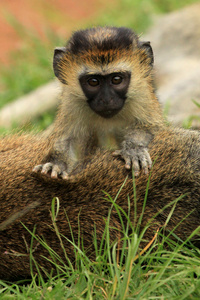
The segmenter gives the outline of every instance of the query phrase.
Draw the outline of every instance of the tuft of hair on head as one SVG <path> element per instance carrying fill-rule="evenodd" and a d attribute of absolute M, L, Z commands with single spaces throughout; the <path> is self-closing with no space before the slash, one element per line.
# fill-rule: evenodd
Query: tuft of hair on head
<path fill-rule="evenodd" d="M 138 37 L 131 29 L 123 27 L 95 27 L 84 30 L 81 30 L 74 33 L 71 38 L 67 43 L 67 47 L 73 54 L 77 55 L 86 52 L 95 51 L 93 50 L 106 51 L 111 50 L 128 49 L 134 45 L 135 43 L 135 47 L 139 45 L 138 41 Z"/>

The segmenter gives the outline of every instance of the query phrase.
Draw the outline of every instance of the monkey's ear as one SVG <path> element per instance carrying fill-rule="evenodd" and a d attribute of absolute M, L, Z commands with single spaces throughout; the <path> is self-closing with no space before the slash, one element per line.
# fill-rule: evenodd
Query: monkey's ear
<path fill-rule="evenodd" d="M 154 61 L 154 57 L 152 48 L 149 41 L 144 41 L 146 42 L 140 42 L 139 45 L 140 48 L 145 50 L 145 51 L 147 55 L 151 60 L 150 61 L 150 65 L 153 66 Z"/>
<path fill-rule="evenodd" d="M 60 73 L 59 63 L 66 53 L 66 48 L 64 47 L 56 47 L 54 50 L 53 65 L 54 73 L 57 78 L 63 83 L 66 84 L 66 82 L 62 76 L 61 71 Z"/>

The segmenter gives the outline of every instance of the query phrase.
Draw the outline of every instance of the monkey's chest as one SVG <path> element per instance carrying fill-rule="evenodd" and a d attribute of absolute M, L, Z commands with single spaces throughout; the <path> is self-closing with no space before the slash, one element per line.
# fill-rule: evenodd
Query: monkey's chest
<path fill-rule="evenodd" d="M 120 145 L 120 138 L 112 132 L 107 131 L 109 132 L 101 132 L 97 134 L 93 135 L 92 135 L 87 139 L 83 141 L 83 139 L 79 141 L 76 140 L 72 145 L 70 153 L 71 153 L 70 157 L 74 162 L 75 163 L 78 161 L 83 159 L 88 156 L 95 154 L 98 149 L 106 150 L 110 150 L 113 151 L 119 149 Z"/>
<path fill-rule="evenodd" d="M 98 148 L 108 150 L 115 150 L 119 148 L 120 141 L 120 137 L 115 134 L 112 132 L 105 132 L 98 135 Z"/>

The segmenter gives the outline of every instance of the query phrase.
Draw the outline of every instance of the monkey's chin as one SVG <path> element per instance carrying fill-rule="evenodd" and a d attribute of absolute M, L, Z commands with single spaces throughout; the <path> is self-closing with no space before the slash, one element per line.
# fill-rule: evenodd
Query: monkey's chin
<path fill-rule="evenodd" d="M 118 110 L 107 110 L 99 112 L 96 112 L 97 114 L 106 119 L 109 119 L 113 117 L 117 114 L 119 114 L 117 113 L 121 110 L 120 109 Z"/>

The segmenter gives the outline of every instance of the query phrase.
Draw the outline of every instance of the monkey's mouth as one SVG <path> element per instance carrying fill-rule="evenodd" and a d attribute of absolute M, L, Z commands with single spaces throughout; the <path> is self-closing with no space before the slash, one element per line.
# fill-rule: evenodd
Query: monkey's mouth
<path fill-rule="evenodd" d="M 107 118 L 111 118 L 117 114 L 121 109 L 117 109 L 115 110 L 108 110 L 96 112 L 98 111 L 95 112 L 101 116 L 101 117 L 109 119 Z"/>
<path fill-rule="evenodd" d="M 110 98 L 107 100 L 103 99 L 105 100 L 98 101 L 95 99 L 92 101 L 88 101 L 88 103 L 91 109 L 97 114 L 106 119 L 111 118 L 118 114 L 120 112 L 124 105 L 125 100 L 123 99 L 117 99 L 119 101 L 116 101 L 116 99 L 111 99 Z"/>
<path fill-rule="evenodd" d="M 97 114 L 104 118 L 107 118 L 105 119 L 111 118 L 118 114 L 121 110 L 123 106 L 124 105 L 115 105 L 115 107 L 112 107 L 100 105 L 96 106 L 97 105 L 93 105 L 93 103 L 89 103 L 91 109 Z"/>

